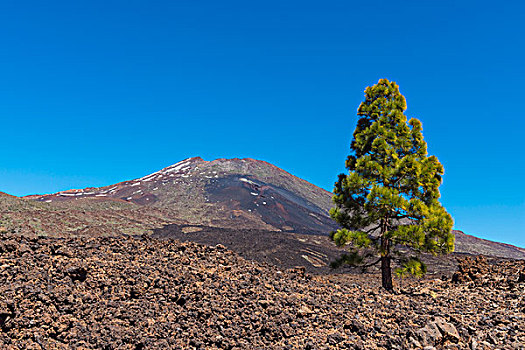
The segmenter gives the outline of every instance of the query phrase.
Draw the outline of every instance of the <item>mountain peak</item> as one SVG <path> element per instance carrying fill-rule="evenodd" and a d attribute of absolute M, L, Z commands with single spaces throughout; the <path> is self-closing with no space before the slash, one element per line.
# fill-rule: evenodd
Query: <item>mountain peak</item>
<path fill-rule="evenodd" d="M 172 176 L 176 174 L 183 174 L 195 166 L 200 163 L 205 162 L 201 157 L 192 157 L 183 160 L 158 171 L 133 181 L 151 181 L 155 179 L 158 179 L 165 176 Z"/>
<path fill-rule="evenodd" d="M 195 224 L 203 224 L 224 227 L 237 227 L 256 228 L 277 231 L 287 231 L 327 233 L 337 227 L 327 213 L 331 206 L 330 195 L 324 190 L 292 175 L 285 171 L 267 162 L 249 158 L 217 159 L 208 162 L 199 157 L 191 157 L 140 178 L 104 187 L 62 191 L 54 194 L 30 197 L 35 200 L 50 203 L 60 202 L 69 205 L 81 204 L 86 201 L 117 201 L 170 211 L 179 218 Z"/>

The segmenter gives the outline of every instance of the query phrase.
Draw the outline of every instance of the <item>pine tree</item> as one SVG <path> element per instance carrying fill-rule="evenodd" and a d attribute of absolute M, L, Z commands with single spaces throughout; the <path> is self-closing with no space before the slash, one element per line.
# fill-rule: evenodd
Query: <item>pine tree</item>
<path fill-rule="evenodd" d="M 426 268 L 419 257 L 420 253 L 445 254 L 454 251 L 454 236 L 451 232 L 454 220 L 439 202 L 439 189 L 445 169 L 435 156 L 428 156 L 426 143 L 423 138 L 421 121 L 412 117 L 408 122 L 405 115 L 406 101 L 397 84 L 381 78 L 377 84 L 365 89 L 365 100 L 360 104 L 357 114 L 360 118 L 354 131 L 350 154 L 345 163 L 348 174 L 340 174 L 335 186 L 333 199 L 335 206 L 330 212 L 332 218 L 338 222 L 342 228 L 332 233 L 331 237 L 338 246 L 350 245 L 350 253 L 342 256 L 334 265 L 346 263 L 365 267 L 381 263 L 382 285 L 386 290 L 393 291 L 391 263 L 395 258 L 400 264 L 399 275 L 410 273 L 417 275 L 425 274 Z M 409 248 L 410 256 L 402 255 L 398 249 L 404 246 Z"/>

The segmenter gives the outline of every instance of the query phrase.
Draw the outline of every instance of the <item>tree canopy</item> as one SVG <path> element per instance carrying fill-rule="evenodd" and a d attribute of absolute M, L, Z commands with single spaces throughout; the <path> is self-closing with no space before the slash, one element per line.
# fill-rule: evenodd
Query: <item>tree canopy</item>
<path fill-rule="evenodd" d="M 335 206 L 330 212 L 332 218 L 340 224 L 341 228 L 330 235 L 337 245 L 350 245 L 350 253 L 343 256 L 338 262 L 364 266 L 381 262 L 383 288 L 393 290 L 391 266 L 392 259 L 398 259 L 401 265 L 400 274 L 409 273 L 420 275 L 427 270 L 419 258 L 420 253 L 444 254 L 454 251 L 454 236 L 451 232 L 453 224 L 452 217 L 439 202 L 440 194 L 439 190 L 444 172 L 444 167 L 435 156 L 427 155 L 427 145 L 423 138 L 421 121 L 412 117 L 408 122 L 405 115 L 406 101 L 397 84 L 381 78 L 378 83 L 365 89 L 365 99 L 360 105 L 357 112 L 359 118 L 351 144 L 351 152 L 345 163 L 349 174 L 340 174 L 335 186 L 333 199 Z M 409 247 L 410 256 L 402 256 L 397 249 L 402 246 Z M 372 262 L 368 262 L 373 256 L 377 258 Z"/>

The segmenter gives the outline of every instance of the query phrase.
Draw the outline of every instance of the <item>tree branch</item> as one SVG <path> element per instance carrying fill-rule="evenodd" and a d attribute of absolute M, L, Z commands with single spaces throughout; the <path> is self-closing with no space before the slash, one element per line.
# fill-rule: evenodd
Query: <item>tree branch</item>
<path fill-rule="evenodd" d="M 378 230 L 376 229 L 380 228 L 380 225 L 378 225 L 374 227 L 369 229 L 370 230 L 362 231 L 367 234 L 368 234 L 373 231 Z"/>
<path fill-rule="evenodd" d="M 361 265 L 360 267 L 364 269 L 375 265 L 379 263 L 381 260 L 381 258 L 378 259 L 378 260 L 374 262 L 369 264 Z"/>

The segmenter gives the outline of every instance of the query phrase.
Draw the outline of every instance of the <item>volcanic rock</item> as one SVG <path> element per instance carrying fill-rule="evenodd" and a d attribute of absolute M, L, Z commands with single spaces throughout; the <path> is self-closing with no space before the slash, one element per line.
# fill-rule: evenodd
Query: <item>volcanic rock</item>
<path fill-rule="evenodd" d="M 454 282 L 435 279 L 405 281 L 406 292 L 392 294 L 379 289 L 380 276 L 376 274 L 353 275 L 343 274 L 311 275 L 303 271 L 285 270 L 263 263 L 246 260 L 221 246 L 215 247 L 171 240 L 160 241 L 146 236 L 135 237 L 28 238 L 0 233 L 0 241 L 5 248 L 0 253 L 0 349 L 284 349 L 405 349 L 427 347 L 439 349 L 467 348 L 475 343 L 480 348 L 520 348 L 525 342 L 525 283 L 516 283 L 511 289 L 506 281 L 524 267 L 522 262 L 487 260 L 490 267 L 476 279 L 492 282 L 478 284 L 469 279 Z"/>
<path fill-rule="evenodd" d="M 455 343 L 459 342 L 460 338 L 460 337 L 457 330 L 453 324 L 447 322 L 441 317 L 436 317 L 434 322 L 437 327 L 441 332 L 444 338 L 448 340 L 450 340 Z"/>

